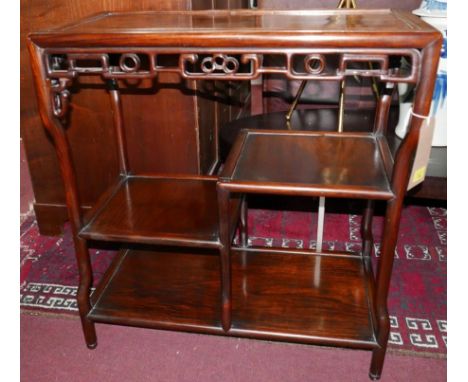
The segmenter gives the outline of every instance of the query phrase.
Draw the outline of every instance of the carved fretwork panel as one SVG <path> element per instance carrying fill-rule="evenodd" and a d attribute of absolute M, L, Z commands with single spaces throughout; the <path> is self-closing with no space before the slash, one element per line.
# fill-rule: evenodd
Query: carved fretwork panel
<path fill-rule="evenodd" d="M 331 50 L 319 49 L 297 50 L 259 50 L 251 51 L 230 49 L 213 51 L 192 49 L 166 50 L 146 48 L 129 51 L 113 49 L 103 50 L 46 51 L 45 57 L 48 78 L 74 78 L 78 75 L 100 75 L 105 79 L 132 79 L 155 78 L 160 73 L 168 72 L 177 73 L 184 79 L 225 80 L 252 80 L 263 74 L 282 74 L 291 79 L 324 80 L 339 81 L 348 76 L 374 77 L 387 82 L 405 82 L 416 83 L 419 77 L 420 57 L 419 51 L 414 49 L 363 49 Z M 403 56 L 408 64 L 406 71 L 401 71 L 398 64 Z M 362 62 L 372 64 L 372 66 L 355 65 Z M 267 62 L 282 63 L 276 66 L 270 66 Z M 336 65 L 327 65 L 327 63 L 336 63 Z"/>
<path fill-rule="evenodd" d="M 243 49 L 208 50 L 196 49 L 166 49 L 156 48 L 136 49 L 111 48 L 101 49 L 46 50 L 44 57 L 47 76 L 50 82 L 54 116 L 61 118 L 66 116 L 69 94 L 67 88 L 75 77 L 82 75 L 99 75 L 105 80 L 123 80 L 136 81 L 146 79 L 155 79 L 161 73 L 169 73 L 178 74 L 182 79 L 197 80 L 252 80 L 263 74 L 279 74 L 291 79 L 323 80 L 328 81 L 340 81 L 349 76 L 373 77 L 385 82 L 400 82 L 417 83 L 419 79 L 420 61 L 420 52 L 415 49 L 330 49 L 266 50 L 258 49 L 250 51 Z M 402 70 L 400 63 L 403 58 L 406 64 Z"/>

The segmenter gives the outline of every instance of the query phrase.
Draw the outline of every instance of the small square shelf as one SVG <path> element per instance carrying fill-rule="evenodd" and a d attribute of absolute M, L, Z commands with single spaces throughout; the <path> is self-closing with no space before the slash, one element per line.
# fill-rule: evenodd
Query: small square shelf
<path fill-rule="evenodd" d="M 245 192 L 308 195 L 388 200 L 394 197 L 386 171 L 385 163 L 380 151 L 377 137 L 371 133 L 338 133 L 244 130 L 238 137 L 221 176 L 227 187 L 234 191 Z"/>

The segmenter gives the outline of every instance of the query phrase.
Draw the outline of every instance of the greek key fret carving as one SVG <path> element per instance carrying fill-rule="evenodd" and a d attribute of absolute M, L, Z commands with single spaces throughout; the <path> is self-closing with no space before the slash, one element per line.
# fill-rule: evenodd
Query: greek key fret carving
<path fill-rule="evenodd" d="M 389 62 L 388 55 L 376 54 L 348 54 L 346 53 L 342 55 L 340 62 L 339 73 L 352 76 L 357 75 L 368 77 L 377 76 L 375 77 L 385 76 L 389 74 Z M 356 62 L 373 63 L 378 63 L 381 68 L 375 69 L 349 69 L 349 63 L 358 63 Z"/>
<path fill-rule="evenodd" d="M 152 56 L 134 53 L 125 53 L 118 56 L 114 56 L 104 53 L 68 53 L 65 59 L 59 60 L 59 66 L 53 64 L 56 57 L 52 56 L 46 59 L 46 65 L 47 73 L 49 78 L 74 78 L 79 75 L 89 75 L 96 74 L 100 75 L 105 79 L 133 79 L 152 78 L 156 76 L 156 67 Z M 148 68 L 142 68 L 142 59 L 149 63 Z M 117 62 L 113 62 L 115 58 L 119 58 Z"/>

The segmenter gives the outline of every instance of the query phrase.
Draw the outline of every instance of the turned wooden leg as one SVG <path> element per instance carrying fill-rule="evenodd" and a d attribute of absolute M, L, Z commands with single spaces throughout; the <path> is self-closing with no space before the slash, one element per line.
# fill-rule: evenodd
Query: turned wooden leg
<path fill-rule="evenodd" d="M 221 280 L 222 292 L 222 325 L 225 332 L 229 331 L 231 324 L 231 276 L 230 253 L 231 242 L 229 222 L 229 197 L 230 199 L 229 191 L 218 185 L 217 191 L 218 195 L 219 220 L 220 240 L 221 243 L 220 250 Z"/>
<path fill-rule="evenodd" d="M 379 348 L 373 351 L 372 360 L 369 375 L 371 379 L 376 380 L 380 378 L 382 372 L 390 329 L 390 325 L 387 307 L 387 301 L 397 239 L 402 206 L 402 198 L 390 200 L 387 204 L 384 227 L 381 246 L 381 251 L 377 270 L 376 283 L 376 290 L 374 298 L 375 304 L 377 323 L 377 341 Z"/>
<path fill-rule="evenodd" d="M 248 209 L 247 196 L 245 195 L 242 200 L 241 206 L 240 221 L 240 245 L 244 248 L 248 246 Z"/>
<path fill-rule="evenodd" d="M 375 202 L 372 200 L 368 200 L 366 207 L 363 214 L 361 226 L 362 246 L 362 255 L 367 257 L 371 255 L 374 241 L 373 242 L 372 225 L 372 221 L 374 213 Z"/>
<path fill-rule="evenodd" d="M 76 255 L 78 263 L 79 277 L 80 279 L 77 294 L 77 300 L 80 317 L 86 344 L 89 349 L 94 349 L 97 345 L 97 341 L 95 327 L 94 323 L 87 318 L 87 316 L 91 308 L 90 297 L 90 292 L 92 284 L 92 270 L 90 260 L 89 252 L 85 241 L 77 237 L 74 238 Z"/>

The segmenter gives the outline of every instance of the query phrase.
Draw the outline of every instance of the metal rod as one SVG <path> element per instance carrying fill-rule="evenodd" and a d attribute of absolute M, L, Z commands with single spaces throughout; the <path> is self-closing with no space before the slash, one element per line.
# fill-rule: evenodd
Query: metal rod
<path fill-rule="evenodd" d="M 344 116 L 344 102 L 346 83 L 344 78 L 340 83 L 340 94 L 339 103 L 338 124 L 338 132 L 343 132 Z"/>
<path fill-rule="evenodd" d="M 325 197 L 319 197 L 318 219 L 317 236 L 316 253 L 322 253 L 323 241 L 323 231 L 325 211 Z M 315 260 L 314 273 L 314 285 L 316 288 L 320 287 L 321 265 L 321 256 L 317 256 Z"/>
<path fill-rule="evenodd" d="M 339 9 L 353 9 L 357 8 L 357 4 L 356 4 L 355 0 L 340 0 L 340 1 L 337 7 Z"/>
<path fill-rule="evenodd" d="M 292 115 L 303 92 L 307 82 L 307 80 L 304 80 L 302 81 L 297 93 L 292 105 L 286 116 L 286 120 L 289 121 L 290 121 Z"/>
<path fill-rule="evenodd" d="M 319 199 L 318 218 L 317 237 L 317 241 L 316 250 L 319 254 L 322 250 L 323 242 L 323 229 L 324 225 L 325 205 L 325 197 L 320 197 Z"/>

